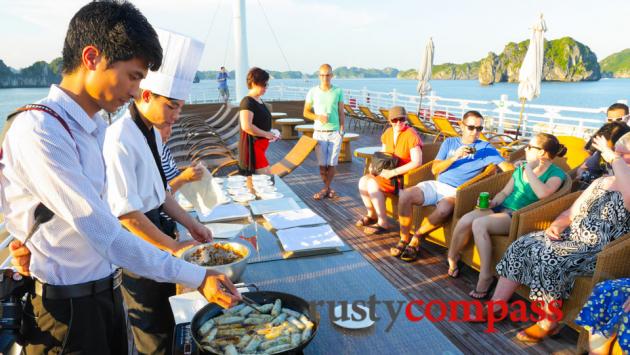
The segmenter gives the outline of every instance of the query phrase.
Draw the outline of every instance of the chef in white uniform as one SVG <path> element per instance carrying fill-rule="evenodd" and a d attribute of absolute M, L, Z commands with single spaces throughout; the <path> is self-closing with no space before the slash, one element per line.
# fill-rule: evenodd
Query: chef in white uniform
<path fill-rule="evenodd" d="M 211 241 L 211 232 L 182 209 L 167 190 L 166 179 L 161 165 L 162 143 L 157 127 L 174 123 L 178 118 L 185 100 L 188 96 L 204 47 L 203 43 L 186 36 L 156 28 L 163 51 L 163 61 L 159 70 L 150 72 L 140 85 L 141 93 L 128 108 L 127 112 L 107 129 L 103 152 L 106 165 L 108 188 L 107 199 L 113 214 L 118 217 L 124 227 L 137 236 L 163 249 L 175 254 L 190 244 L 176 242 L 174 224 L 160 215 L 161 211 L 187 228 L 193 238 L 200 242 Z M 159 283 L 124 270 L 123 279 L 123 294 L 127 305 L 136 348 L 140 354 L 170 354 L 174 321 L 167 298 L 175 294 L 175 284 Z"/>

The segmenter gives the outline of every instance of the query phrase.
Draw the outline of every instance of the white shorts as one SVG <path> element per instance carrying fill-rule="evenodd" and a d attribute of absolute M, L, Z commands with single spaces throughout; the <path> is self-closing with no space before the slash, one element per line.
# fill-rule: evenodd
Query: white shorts
<path fill-rule="evenodd" d="M 338 163 L 342 140 L 343 139 L 341 135 L 338 131 L 327 132 L 315 131 L 312 137 L 319 142 L 318 143 L 315 149 L 316 154 L 319 166 L 336 166 Z"/>
<path fill-rule="evenodd" d="M 420 188 L 424 195 L 424 202 L 422 206 L 435 205 L 443 199 L 447 197 L 455 197 L 457 188 L 444 183 L 439 182 L 435 180 L 429 181 L 424 181 L 417 184 L 416 186 Z"/>

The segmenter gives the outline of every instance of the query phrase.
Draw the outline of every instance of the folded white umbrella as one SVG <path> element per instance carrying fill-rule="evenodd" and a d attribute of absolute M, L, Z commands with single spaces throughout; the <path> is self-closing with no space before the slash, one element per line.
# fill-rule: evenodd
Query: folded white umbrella
<path fill-rule="evenodd" d="M 547 29 L 542 13 L 539 20 L 534 25 L 532 29 L 532 36 L 530 40 L 529 46 L 519 71 L 519 78 L 518 95 L 522 105 L 517 131 L 517 137 L 520 129 L 525 101 L 530 101 L 540 95 L 542 75 L 544 60 L 544 33 Z"/>
<path fill-rule="evenodd" d="M 417 75 L 418 80 L 417 91 L 420 96 L 420 101 L 418 111 L 419 115 L 422 102 L 422 98 L 428 94 L 431 90 L 430 80 L 432 75 L 432 69 L 434 54 L 434 45 L 431 37 L 426 44 L 422 60 L 419 67 Z"/>

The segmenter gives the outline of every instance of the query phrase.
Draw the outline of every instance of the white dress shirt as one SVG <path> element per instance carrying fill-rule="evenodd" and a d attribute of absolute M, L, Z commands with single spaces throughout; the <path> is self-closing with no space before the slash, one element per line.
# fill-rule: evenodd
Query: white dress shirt
<path fill-rule="evenodd" d="M 33 210 L 41 201 L 56 214 L 52 220 L 42 225 L 26 244 L 32 253 L 30 267 L 32 275 L 43 282 L 56 285 L 67 285 L 96 280 L 110 275 L 114 270 L 113 264 L 123 267 L 142 276 L 162 282 L 175 282 L 191 287 L 199 287 L 206 272 L 203 268 L 178 259 L 124 230 L 105 202 L 106 188 L 105 166 L 102 153 L 106 124 L 98 114 L 90 118 L 83 109 L 57 86 L 52 85 L 48 97 L 38 102 L 52 108 L 66 121 L 73 135 L 74 140 L 56 119 L 40 111 L 28 111 L 14 118 L 14 122 L 3 142 L 3 157 L 0 161 L 0 181 L 2 206 L 8 231 L 20 240 L 24 240 L 33 223 Z"/>
<path fill-rule="evenodd" d="M 157 166 L 147 140 L 131 117 L 128 109 L 125 114 L 106 130 L 103 152 L 105 162 L 108 185 L 107 190 L 107 200 L 113 214 L 118 217 L 134 211 L 145 213 L 158 207 L 165 202 L 165 189 Z M 163 149 L 160 134 L 154 127 L 151 131 L 155 134 L 159 155 Z"/>

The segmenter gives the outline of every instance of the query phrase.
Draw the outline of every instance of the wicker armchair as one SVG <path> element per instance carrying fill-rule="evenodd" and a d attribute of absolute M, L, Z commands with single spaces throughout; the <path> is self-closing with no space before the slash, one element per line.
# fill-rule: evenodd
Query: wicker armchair
<path fill-rule="evenodd" d="M 628 260 L 630 256 L 630 233 L 629 233 L 608 244 L 597 256 L 596 267 L 593 275 L 577 277 L 569 299 L 564 302 L 562 310 L 566 324 L 578 331 L 582 331 L 581 327 L 575 324 L 574 321 L 587 299 L 596 283 L 609 279 L 630 276 L 630 264 Z M 537 208 L 521 214 L 517 235 L 521 236 L 530 232 L 546 229 L 558 215 L 570 207 L 582 192 L 577 191 L 551 201 Z M 587 340 L 588 334 L 583 331 L 578 342 L 578 349 L 588 348 Z M 527 298 L 530 290 L 523 286 L 516 290 L 519 294 Z"/>
<path fill-rule="evenodd" d="M 454 230 L 455 226 L 462 217 L 467 213 L 473 210 L 477 204 L 477 198 L 481 192 L 489 192 L 491 196 L 494 196 L 504 188 L 511 178 L 513 171 L 506 171 L 487 178 L 470 185 L 457 191 L 455 208 L 453 213 L 451 230 Z M 491 239 L 492 247 L 492 262 L 494 266 L 503 255 L 507 248 L 516 238 L 521 214 L 534 209 L 569 193 L 572 185 L 572 180 L 567 175 L 567 178 L 556 192 L 545 198 L 513 212 L 510 230 L 507 235 L 493 235 Z M 480 269 L 479 256 L 477 248 L 474 243 L 470 242 L 462 252 L 460 260 L 476 270 Z M 449 233 L 446 237 L 449 246 L 453 235 Z"/>
<path fill-rule="evenodd" d="M 429 144 L 425 144 L 422 149 L 422 159 L 424 164 L 410 171 L 403 176 L 403 186 L 412 186 L 422 181 L 426 180 L 427 170 L 432 178 L 431 169 L 432 162 L 436 157 L 440 147 L 440 143 L 433 143 Z M 395 219 L 398 217 L 397 209 L 398 205 L 398 196 L 390 193 L 385 193 L 385 203 L 387 215 Z"/>

